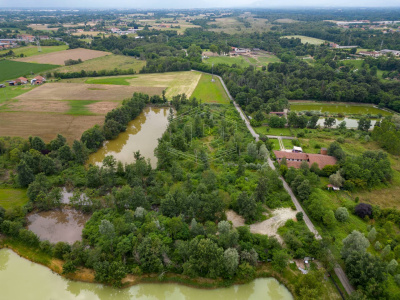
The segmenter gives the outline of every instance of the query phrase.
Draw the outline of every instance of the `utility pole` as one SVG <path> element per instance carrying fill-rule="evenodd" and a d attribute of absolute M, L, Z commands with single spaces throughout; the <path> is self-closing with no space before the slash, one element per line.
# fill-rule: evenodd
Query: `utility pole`
<path fill-rule="evenodd" d="M 213 68 L 214 64 L 212 64 L 212 77 L 211 82 L 215 82 L 214 78 L 213 77 Z"/>
<path fill-rule="evenodd" d="M 39 39 L 40 38 L 36 37 L 37 38 L 36 43 L 38 48 L 38 52 L 42 52 L 42 48 L 41 48 Z"/>

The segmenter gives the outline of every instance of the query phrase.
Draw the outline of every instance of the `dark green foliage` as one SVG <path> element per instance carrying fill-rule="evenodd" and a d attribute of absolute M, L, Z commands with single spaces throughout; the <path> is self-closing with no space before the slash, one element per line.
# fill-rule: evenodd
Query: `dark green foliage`
<path fill-rule="evenodd" d="M 19 164 L 17 168 L 18 176 L 18 182 L 21 187 L 25 187 L 29 185 L 34 179 L 34 174 L 32 170 L 27 164 L 25 160 L 22 160 Z"/>

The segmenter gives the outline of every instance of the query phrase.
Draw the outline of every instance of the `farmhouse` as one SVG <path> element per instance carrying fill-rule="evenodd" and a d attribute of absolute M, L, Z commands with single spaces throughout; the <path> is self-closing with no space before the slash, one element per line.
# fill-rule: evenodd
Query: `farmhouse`
<path fill-rule="evenodd" d="M 364 56 L 377 57 L 381 56 L 381 53 L 380 53 L 376 51 L 369 52 L 365 51 L 360 51 L 359 54 Z"/>
<path fill-rule="evenodd" d="M 301 164 L 303 161 L 307 162 L 310 167 L 313 163 L 317 163 L 318 167 L 321 169 L 327 165 L 335 165 L 337 161 L 335 157 L 324 154 L 320 154 L 300 153 L 293 152 L 277 151 L 275 149 L 274 153 L 279 164 L 283 158 L 286 158 L 287 166 L 289 167 L 300 168 Z M 321 153 L 326 153 L 326 152 L 321 149 Z"/>
<path fill-rule="evenodd" d="M 31 80 L 31 85 L 37 85 L 41 84 L 47 80 L 43 77 L 39 75 L 40 76 L 37 76 Z"/>

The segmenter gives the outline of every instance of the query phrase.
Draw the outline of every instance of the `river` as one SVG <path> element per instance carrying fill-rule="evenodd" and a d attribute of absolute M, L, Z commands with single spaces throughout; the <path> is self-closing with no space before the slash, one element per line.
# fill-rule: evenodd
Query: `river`
<path fill-rule="evenodd" d="M 64 278 L 54 273 L 46 267 L 33 263 L 19 256 L 9 249 L 2 249 L 0 252 L 0 299 L 49 300 L 70 300 L 74 299 L 95 300 L 125 300 L 132 299 L 149 300 L 166 299 L 181 300 L 185 299 L 202 300 L 206 299 L 253 300 L 259 299 L 272 300 L 292 300 L 293 298 L 289 291 L 274 278 L 265 278 L 257 279 L 248 284 L 212 290 L 206 290 L 193 288 L 176 284 L 141 284 L 124 289 L 117 289 L 99 284 L 95 284 L 72 281 Z"/>
<path fill-rule="evenodd" d="M 104 142 L 104 146 L 96 152 L 90 155 L 88 162 L 90 164 L 101 166 L 103 160 L 106 156 L 111 155 L 124 164 L 134 162 L 134 152 L 139 151 L 144 158 L 149 158 L 153 167 L 156 167 L 157 159 L 154 155 L 154 150 L 158 144 L 158 140 L 166 130 L 168 123 L 169 108 L 164 108 L 146 107 L 139 116 L 129 123 L 125 132 L 120 133 L 116 139 Z"/>

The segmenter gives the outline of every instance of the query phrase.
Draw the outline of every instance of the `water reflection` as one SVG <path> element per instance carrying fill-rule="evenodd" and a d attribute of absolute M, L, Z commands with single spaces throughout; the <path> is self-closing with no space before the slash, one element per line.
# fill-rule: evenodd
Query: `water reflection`
<path fill-rule="evenodd" d="M 168 124 L 169 108 L 162 108 L 146 107 L 140 115 L 128 124 L 127 129 L 125 132 L 119 134 L 117 138 L 113 140 L 105 142 L 102 148 L 95 153 L 91 154 L 88 161 L 89 164 L 95 164 L 100 166 L 105 156 L 112 155 L 119 161 L 123 163 L 132 163 L 134 159 L 133 153 L 139 150 L 142 155 L 146 158 L 150 158 L 152 166 L 155 167 L 157 161 L 154 155 L 154 150 L 158 143 L 158 138 L 160 138 L 166 129 Z"/>
<path fill-rule="evenodd" d="M 67 242 L 73 244 L 74 242 L 82 239 L 82 230 L 85 224 L 90 217 L 90 215 L 84 214 L 81 212 L 71 209 L 63 209 L 59 210 L 35 213 L 28 215 L 28 223 L 29 221 L 28 229 L 32 231 L 39 236 L 40 240 L 48 240 L 53 243 L 56 243 L 60 241 Z"/>
<path fill-rule="evenodd" d="M 333 126 L 334 128 L 338 126 L 342 121 L 345 121 L 346 123 L 346 128 L 357 128 L 358 126 L 358 119 L 348 118 L 336 118 L 336 122 L 335 126 Z M 320 118 L 317 123 L 319 125 L 324 128 L 324 124 L 325 118 Z M 375 120 L 371 120 L 371 129 L 373 128 L 377 121 Z"/>
<path fill-rule="evenodd" d="M 98 284 L 93 284 L 71 281 L 64 278 L 53 273 L 48 269 L 40 265 L 31 263 L 20 257 L 10 250 L 4 249 L 0 251 L 0 267 L 6 256 L 8 261 L 4 269 L 0 269 L 0 281 L 1 285 L 0 296 L 1 299 L 42 299 L 47 300 L 51 299 L 64 300 L 80 299 L 91 300 L 128 300 L 133 299 L 148 300 L 152 299 L 156 300 L 161 299 L 172 300 L 189 299 L 193 300 L 216 299 L 242 300 L 247 299 L 254 300 L 258 299 L 273 300 L 290 300 L 294 298 L 285 287 L 272 278 L 258 279 L 248 284 L 213 290 L 204 290 L 192 288 L 175 284 L 142 284 L 125 289 L 116 289 Z"/>

